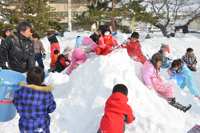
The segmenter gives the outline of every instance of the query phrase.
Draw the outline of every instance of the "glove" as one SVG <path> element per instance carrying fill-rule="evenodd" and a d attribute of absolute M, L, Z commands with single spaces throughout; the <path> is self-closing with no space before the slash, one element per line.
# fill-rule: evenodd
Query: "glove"
<path fill-rule="evenodd" d="M 45 52 L 42 57 L 43 59 L 44 60 L 45 60 L 46 56 Z"/>
<path fill-rule="evenodd" d="M 153 86 L 146 86 L 151 90 L 153 90 L 156 94 L 157 92 L 154 88 Z"/>
<path fill-rule="evenodd" d="M 130 41 L 130 39 L 126 39 L 122 44 L 124 46 L 126 46 Z"/>
<path fill-rule="evenodd" d="M 168 58 L 167 59 L 171 61 L 173 59 Z"/>
<path fill-rule="evenodd" d="M 112 50 L 111 46 L 106 45 L 105 48 L 105 49 Z"/>

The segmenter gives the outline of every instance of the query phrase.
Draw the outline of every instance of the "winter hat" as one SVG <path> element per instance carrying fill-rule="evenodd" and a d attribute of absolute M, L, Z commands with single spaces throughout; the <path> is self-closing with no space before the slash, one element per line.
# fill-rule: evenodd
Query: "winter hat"
<path fill-rule="evenodd" d="M 160 50 L 163 52 L 167 52 L 170 53 L 169 48 L 169 46 L 165 44 L 162 43 L 161 46 Z"/>
<path fill-rule="evenodd" d="M 69 52 L 72 48 L 69 44 L 65 49 L 65 50 L 69 50 Z"/>
<path fill-rule="evenodd" d="M 127 96 L 128 95 L 128 91 L 127 87 L 123 84 L 118 84 L 114 86 L 113 91 L 112 93 L 119 92 L 120 92 L 125 95 Z"/>
<path fill-rule="evenodd" d="M 70 52 L 69 50 L 64 50 L 63 53 L 64 56 L 68 55 Z"/>
<path fill-rule="evenodd" d="M 163 58 L 162 51 L 160 51 L 156 53 L 152 56 L 152 60 L 154 63 L 154 60 L 157 64 L 157 61 L 160 61 L 158 60 L 163 61 Z"/>

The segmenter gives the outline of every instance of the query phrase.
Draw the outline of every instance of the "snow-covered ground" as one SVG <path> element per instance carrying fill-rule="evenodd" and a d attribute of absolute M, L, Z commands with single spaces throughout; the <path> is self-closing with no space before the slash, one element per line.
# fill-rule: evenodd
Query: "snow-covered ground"
<path fill-rule="evenodd" d="M 165 99 L 146 88 L 142 80 L 142 65 L 131 60 L 126 51 L 121 49 L 122 50 L 117 50 L 106 56 L 98 56 L 93 53 L 88 55 L 88 60 L 81 66 L 74 70 L 70 76 L 68 76 L 62 73 L 51 73 L 48 78 L 45 79 L 45 83 L 54 87 L 53 92 L 57 105 L 57 109 L 51 115 L 51 124 L 50 129 L 52 133 L 96 133 L 99 127 L 101 118 L 104 112 L 104 106 L 107 99 L 111 94 L 113 86 L 119 83 L 123 83 L 128 87 L 129 91 L 128 95 L 129 101 L 136 119 L 132 124 L 126 125 L 126 129 L 125 133 L 185 133 L 196 124 L 200 124 L 200 102 L 195 97 L 191 95 L 186 87 L 183 92 L 179 87 L 177 87 L 175 81 L 168 81 L 169 77 L 167 74 L 166 69 L 162 69 L 161 72 L 166 81 L 174 85 L 176 91 L 177 99 L 185 105 L 192 104 L 192 108 L 186 113 L 180 111 L 169 105 Z M 199 46 L 200 38 L 200 34 L 176 34 L 176 38 L 164 38 L 161 33 L 157 33 L 151 34 L 152 38 L 148 40 L 145 40 L 146 33 L 140 33 L 140 39 L 143 52 L 151 57 L 156 52 L 159 50 L 161 43 L 169 44 L 171 52 L 168 56 L 173 59 L 179 58 L 185 54 L 186 48 L 191 47 L 193 48 L 199 62 L 200 60 L 200 51 Z M 64 38 L 58 37 L 61 47 L 61 52 L 68 45 L 74 46 L 76 38 L 79 34 L 82 38 L 91 34 L 72 32 L 66 32 Z M 13 120 L 4 123 L 0 123 L 0 133 L 19 133 L 18 124 L 19 114 Z M 46 72 L 49 68 L 50 61 L 49 56 L 49 43 L 46 38 L 42 39 L 48 55 L 46 60 L 44 62 Z M 198 72 L 193 73 L 199 91 L 200 84 L 198 81 L 200 78 L 199 71 L 200 73 L 200 64 L 197 65 Z M 118 42 L 121 43 L 130 35 L 118 33 Z"/>

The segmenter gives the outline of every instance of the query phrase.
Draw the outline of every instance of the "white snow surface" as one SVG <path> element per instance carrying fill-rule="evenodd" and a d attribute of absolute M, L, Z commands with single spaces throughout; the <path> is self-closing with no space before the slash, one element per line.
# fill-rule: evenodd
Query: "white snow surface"
<path fill-rule="evenodd" d="M 98 56 L 93 53 L 88 55 L 88 60 L 71 73 L 70 77 L 63 73 L 50 73 L 49 77 L 45 79 L 45 84 L 53 86 L 53 93 L 57 106 L 56 110 L 51 115 L 51 122 L 50 129 L 52 133 L 96 133 L 99 127 L 101 119 L 104 113 L 105 102 L 111 94 L 113 86 L 117 84 L 125 84 L 128 88 L 128 93 L 129 103 L 133 110 L 133 113 L 136 119 L 132 124 L 126 125 L 126 129 L 125 133 L 185 133 L 191 129 L 196 124 L 200 124 L 200 102 L 194 96 L 190 94 L 189 90 L 186 87 L 183 91 L 176 85 L 175 81 L 168 81 L 169 77 L 165 69 L 161 69 L 161 73 L 165 81 L 173 85 L 175 89 L 178 101 L 185 105 L 192 104 L 192 108 L 186 113 L 180 111 L 169 105 L 163 97 L 151 91 L 143 84 L 142 75 L 142 64 L 132 61 L 129 57 L 125 49 L 119 49 L 106 56 Z M 185 54 L 186 48 L 191 47 L 193 48 L 199 62 L 200 60 L 200 51 L 199 46 L 200 38 L 200 34 L 176 34 L 176 38 L 164 38 L 160 32 L 158 33 L 150 34 L 151 39 L 144 40 L 147 33 L 140 33 L 140 40 L 144 54 L 151 56 L 160 49 L 161 43 L 169 44 L 171 51 L 169 57 L 173 59 L 179 58 Z M 72 32 L 66 32 L 64 37 L 58 37 L 62 51 L 68 45 L 74 46 L 76 38 L 79 34 L 82 38 L 91 34 Z M 18 124 L 19 117 L 18 113 L 13 120 L 6 122 L 0 124 L 0 133 L 19 133 Z M 46 37 L 42 40 L 47 52 L 47 58 L 44 62 L 46 72 L 49 68 L 50 60 L 49 56 L 50 52 L 49 47 L 50 45 Z M 197 65 L 198 72 L 194 73 L 193 74 L 199 90 L 200 85 L 199 78 L 200 64 Z M 120 44 L 130 35 L 118 33 L 118 41 Z"/>

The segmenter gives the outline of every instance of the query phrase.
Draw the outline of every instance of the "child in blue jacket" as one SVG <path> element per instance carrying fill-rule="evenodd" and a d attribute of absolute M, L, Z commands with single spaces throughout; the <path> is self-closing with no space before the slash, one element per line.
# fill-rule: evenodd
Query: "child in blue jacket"
<path fill-rule="evenodd" d="M 56 106 L 52 92 L 51 94 L 52 87 L 43 85 L 42 84 L 44 80 L 45 74 L 42 68 L 38 67 L 33 67 L 28 71 L 27 75 L 27 79 L 26 79 L 28 84 L 22 83 L 20 83 L 21 88 L 15 92 L 14 97 L 13 103 L 15 106 L 20 116 L 19 123 L 19 128 L 21 133 L 50 133 L 49 127 L 50 125 L 50 118 L 49 113 L 51 113 L 55 110 Z"/>
<path fill-rule="evenodd" d="M 166 58 L 167 51 L 169 54 L 170 52 L 169 46 L 165 44 L 161 44 L 161 48 L 160 49 L 163 53 L 163 61 L 161 67 L 163 68 L 167 68 L 171 65 L 168 64 L 171 64 L 167 61 L 170 60 L 167 56 Z"/>
<path fill-rule="evenodd" d="M 81 37 L 79 36 L 77 36 L 76 43 L 74 48 L 78 48 L 79 46 L 80 45 L 81 45 L 83 41 Z"/>
<path fill-rule="evenodd" d="M 191 93 L 200 100 L 200 96 L 198 95 L 200 95 L 198 89 L 196 87 L 195 82 L 191 73 L 191 72 L 185 63 L 180 60 L 182 59 L 176 59 L 178 60 L 174 60 L 172 63 L 171 68 L 168 69 L 168 72 L 170 76 L 173 76 L 174 73 L 177 73 L 183 77 L 183 81 L 180 88 L 183 89 L 184 89 L 185 86 L 187 86 Z"/>

